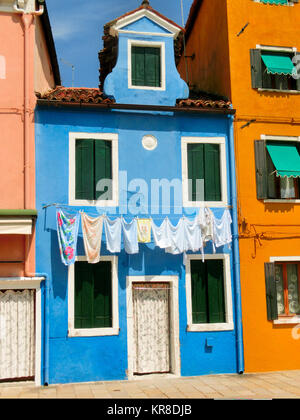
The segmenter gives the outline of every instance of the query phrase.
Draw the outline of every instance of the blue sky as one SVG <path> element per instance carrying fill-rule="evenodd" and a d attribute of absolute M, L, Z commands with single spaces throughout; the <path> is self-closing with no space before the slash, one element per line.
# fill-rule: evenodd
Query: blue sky
<path fill-rule="evenodd" d="M 99 68 L 98 53 L 102 48 L 103 44 L 102 37 L 104 24 L 129 11 L 133 10 L 141 5 L 142 0 L 51 0 L 47 0 L 47 6 L 54 38 L 62 82 L 64 86 L 72 86 L 72 64 L 75 68 L 74 73 L 74 87 L 98 87 L 99 79 Z M 150 0 L 150 4 L 153 8 L 178 24 L 182 26 L 181 5 L 181 0 Z M 186 22 L 189 12 L 193 0 L 183 0 L 184 20 L 184 24 Z"/>

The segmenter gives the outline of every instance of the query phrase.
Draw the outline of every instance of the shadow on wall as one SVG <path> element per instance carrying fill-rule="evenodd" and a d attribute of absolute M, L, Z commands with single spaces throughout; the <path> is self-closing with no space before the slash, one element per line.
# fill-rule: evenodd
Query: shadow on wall
<path fill-rule="evenodd" d="M 294 203 L 284 202 L 280 202 L 282 203 L 265 203 L 265 212 L 274 213 L 294 213 L 294 209 L 295 205 Z"/>

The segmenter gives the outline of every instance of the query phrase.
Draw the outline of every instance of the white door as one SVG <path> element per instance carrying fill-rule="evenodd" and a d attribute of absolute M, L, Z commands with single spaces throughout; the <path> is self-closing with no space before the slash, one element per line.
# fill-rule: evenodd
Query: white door
<path fill-rule="evenodd" d="M 13 379 L 26 379 L 33 378 L 34 374 L 35 345 L 34 316 L 34 290 L 0 290 L 0 380 Z"/>
<path fill-rule="evenodd" d="M 134 374 L 165 373 L 170 371 L 170 329 L 169 306 L 169 285 L 165 283 L 133 283 L 133 307 L 134 327 L 133 331 L 134 339 Z"/>

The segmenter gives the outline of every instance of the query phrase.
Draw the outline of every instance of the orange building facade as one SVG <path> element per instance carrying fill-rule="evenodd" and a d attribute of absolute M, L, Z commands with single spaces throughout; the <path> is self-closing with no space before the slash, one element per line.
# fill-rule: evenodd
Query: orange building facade
<path fill-rule="evenodd" d="M 5 0 L 0 2 L 0 138 L 1 145 L 0 162 L 0 380 L 26 378 L 35 378 L 37 385 L 40 381 L 41 337 L 41 283 L 45 278 L 36 275 L 35 258 L 35 222 L 37 215 L 35 203 L 35 139 L 34 116 L 36 101 L 35 92 L 46 92 L 60 83 L 60 78 L 52 35 L 46 7 L 41 0 Z"/>
<path fill-rule="evenodd" d="M 235 150 L 238 194 L 240 265 L 245 371 L 249 372 L 300 369 L 300 191 L 299 186 L 300 100 L 300 4 L 295 1 L 273 0 L 194 0 L 186 27 L 186 48 L 178 67 L 183 78 L 188 82 L 191 89 L 210 92 L 230 99 L 236 112 L 234 124 Z"/>

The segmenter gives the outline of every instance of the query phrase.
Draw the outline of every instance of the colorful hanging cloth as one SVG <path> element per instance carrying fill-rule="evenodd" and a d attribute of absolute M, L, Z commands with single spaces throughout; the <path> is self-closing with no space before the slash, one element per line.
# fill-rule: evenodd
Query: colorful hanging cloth
<path fill-rule="evenodd" d="M 122 218 L 122 225 L 123 237 L 125 252 L 129 254 L 135 254 L 139 252 L 138 238 L 137 229 L 137 220 L 135 219 L 128 223 Z"/>
<path fill-rule="evenodd" d="M 58 238 L 60 253 L 63 264 L 68 265 L 66 266 L 73 264 L 75 261 L 78 234 L 79 222 L 80 218 L 78 212 L 74 217 L 63 213 L 62 210 L 57 210 L 56 214 L 57 216 L 57 230 Z"/>
<path fill-rule="evenodd" d="M 106 240 L 106 246 L 108 251 L 112 253 L 119 253 L 121 250 L 121 231 L 122 229 L 121 218 L 117 218 L 113 220 L 111 220 L 106 216 L 104 219 L 105 234 Z"/>
<path fill-rule="evenodd" d="M 151 241 L 151 219 L 137 219 L 138 240 L 138 242 L 145 243 L 150 243 Z"/>
<path fill-rule="evenodd" d="M 102 239 L 103 223 L 103 216 L 101 216 L 94 218 L 87 215 L 86 213 L 82 212 L 81 215 L 82 230 L 83 234 L 84 247 L 86 256 L 89 263 L 98 263 L 100 260 L 101 243 Z"/>

